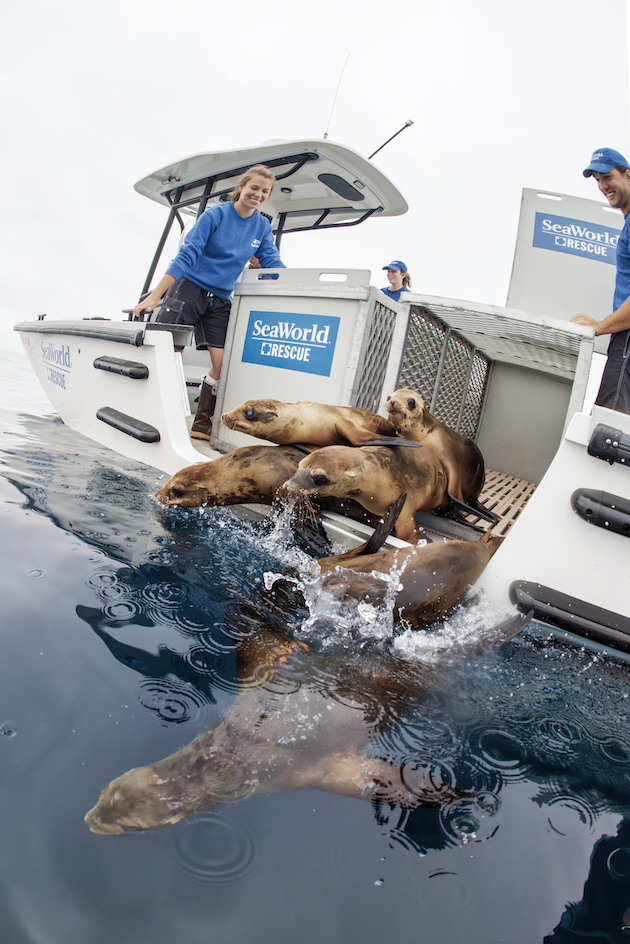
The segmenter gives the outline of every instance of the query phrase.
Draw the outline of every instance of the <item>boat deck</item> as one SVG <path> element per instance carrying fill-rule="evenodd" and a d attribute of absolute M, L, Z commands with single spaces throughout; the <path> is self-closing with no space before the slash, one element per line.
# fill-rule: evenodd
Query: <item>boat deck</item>
<path fill-rule="evenodd" d="M 536 489 L 535 484 L 508 474 L 486 469 L 485 485 L 479 497 L 480 501 L 490 510 L 501 516 L 501 521 L 494 526 L 487 522 L 473 515 L 466 516 L 466 520 L 487 530 L 492 528 L 494 535 L 505 536 L 522 511 Z"/>

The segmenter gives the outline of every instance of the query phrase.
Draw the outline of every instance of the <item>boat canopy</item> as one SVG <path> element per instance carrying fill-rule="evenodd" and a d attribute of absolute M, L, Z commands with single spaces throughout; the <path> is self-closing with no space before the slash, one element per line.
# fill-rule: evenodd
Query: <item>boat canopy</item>
<path fill-rule="evenodd" d="M 266 202 L 265 211 L 276 234 L 357 224 L 375 213 L 385 216 L 401 215 L 408 211 L 408 203 L 386 176 L 364 157 L 345 146 L 325 140 L 300 140 L 284 142 L 272 142 L 256 147 L 194 155 L 169 164 L 137 182 L 134 188 L 140 193 L 181 213 L 197 216 L 210 205 L 225 201 L 242 174 L 254 164 L 265 164 L 273 170 L 278 182 L 275 192 Z"/>
<path fill-rule="evenodd" d="M 183 233 L 185 215 L 197 217 L 209 206 L 226 201 L 241 175 L 254 164 L 264 164 L 273 170 L 277 181 L 274 193 L 266 202 L 262 214 L 270 220 L 278 248 L 282 234 L 358 225 L 373 215 L 393 216 L 405 214 L 409 207 L 401 193 L 375 165 L 352 149 L 328 140 L 299 140 L 269 143 L 254 147 L 200 154 L 178 160 L 152 173 L 135 184 L 136 191 L 170 208 L 169 216 L 145 283 L 143 293 L 148 289 L 172 226 L 176 219 Z"/>

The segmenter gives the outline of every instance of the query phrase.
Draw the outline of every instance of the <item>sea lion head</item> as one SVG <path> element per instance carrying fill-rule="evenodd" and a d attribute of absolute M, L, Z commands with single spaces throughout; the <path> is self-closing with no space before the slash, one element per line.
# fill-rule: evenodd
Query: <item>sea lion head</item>
<path fill-rule="evenodd" d="M 343 446 L 330 446 L 319 449 L 303 459 L 299 464 L 296 474 L 283 485 L 282 490 L 287 496 L 297 492 L 318 496 L 351 497 L 358 494 L 360 489 L 357 485 L 357 479 L 363 464 L 363 459 L 359 449 Z"/>
<path fill-rule="evenodd" d="M 210 496 L 210 491 L 208 487 L 208 482 L 212 477 L 212 463 L 202 463 L 184 468 L 173 475 L 162 488 L 157 491 L 155 497 L 158 502 L 165 505 L 175 505 L 185 507 L 197 507 L 207 502 Z"/>
<path fill-rule="evenodd" d="M 189 815 L 179 797 L 170 795 L 169 780 L 161 777 L 150 766 L 132 769 L 109 784 L 101 793 L 97 804 L 84 817 L 92 832 L 103 835 L 119 835 L 129 832 L 149 830 L 176 823 L 185 816 Z"/>
<path fill-rule="evenodd" d="M 424 426 L 428 412 L 422 396 L 412 390 L 403 388 L 396 391 L 387 397 L 386 405 L 391 423 L 395 426 L 398 433 L 403 436 L 413 427 Z"/>
<path fill-rule="evenodd" d="M 282 401 L 271 399 L 259 399 L 247 401 L 231 411 L 222 415 L 221 422 L 228 428 L 265 439 L 272 435 L 276 428 L 279 415 L 284 405 Z"/>

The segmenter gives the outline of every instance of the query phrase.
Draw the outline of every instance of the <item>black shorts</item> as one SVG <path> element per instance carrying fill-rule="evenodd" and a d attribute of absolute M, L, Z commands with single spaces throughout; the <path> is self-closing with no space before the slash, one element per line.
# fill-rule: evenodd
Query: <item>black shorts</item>
<path fill-rule="evenodd" d="M 157 321 L 161 323 L 188 325 L 194 327 L 196 350 L 204 350 L 208 348 L 224 348 L 228 322 L 232 303 L 203 289 L 187 279 L 183 277 L 171 286 L 163 298 Z"/>
<path fill-rule="evenodd" d="M 608 350 L 608 359 L 605 366 L 600 387 L 595 404 L 600 405 L 619 412 L 630 413 L 630 329 L 612 335 Z"/>

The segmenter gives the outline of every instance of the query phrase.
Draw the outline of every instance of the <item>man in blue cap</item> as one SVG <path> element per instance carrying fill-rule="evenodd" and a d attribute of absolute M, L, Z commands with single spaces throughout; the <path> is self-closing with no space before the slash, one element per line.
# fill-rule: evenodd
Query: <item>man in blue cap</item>
<path fill-rule="evenodd" d="M 389 287 L 380 289 L 388 296 L 398 303 L 401 293 L 410 291 L 411 279 L 405 263 L 399 260 L 394 260 L 382 269 L 386 270 L 389 283 Z"/>
<path fill-rule="evenodd" d="M 624 216 L 624 225 L 616 248 L 616 278 L 612 314 L 599 321 L 581 312 L 571 318 L 572 322 L 595 328 L 595 336 L 612 334 L 608 349 L 608 357 L 595 404 L 630 414 L 630 215 L 630 165 L 618 151 L 608 148 L 600 148 L 593 153 L 590 164 L 583 172 L 585 177 L 593 176 L 597 181 L 599 189 L 606 198 L 611 207 L 620 209 Z"/>

